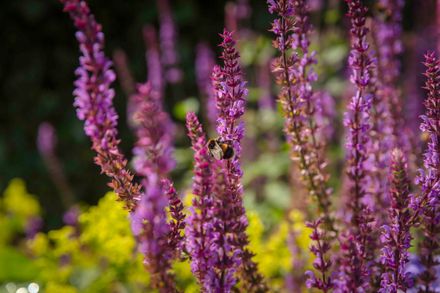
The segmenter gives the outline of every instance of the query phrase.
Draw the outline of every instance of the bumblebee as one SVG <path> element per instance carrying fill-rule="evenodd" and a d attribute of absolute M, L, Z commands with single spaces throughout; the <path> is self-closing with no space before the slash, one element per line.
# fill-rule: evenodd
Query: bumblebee
<path fill-rule="evenodd" d="M 229 160 L 233 158 L 234 154 L 234 150 L 230 143 L 222 141 L 219 137 L 215 139 L 210 139 L 207 144 L 207 147 L 210 154 L 213 157 L 217 160 Z"/>

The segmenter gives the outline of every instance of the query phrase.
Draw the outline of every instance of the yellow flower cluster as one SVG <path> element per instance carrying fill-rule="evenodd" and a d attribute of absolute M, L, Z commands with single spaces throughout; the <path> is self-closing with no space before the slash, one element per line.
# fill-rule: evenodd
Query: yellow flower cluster
<path fill-rule="evenodd" d="M 3 195 L 3 198 L 0 198 L 0 221 L 1 225 L 0 234 L 0 245 L 8 243 L 15 234 L 21 234 L 25 229 L 28 220 L 34 217 L 39 216 L 41 212 L 41 208 L 39 203 L 34 195 L 28 193 L 25 183 L 22 179 L 15 178 L 11 180 Z"/>
<path fill-rule="evenodd" d="M 290 230 L 295 236 L 295 245 L 307 255 L 304 255 L 307 260 L 310 260 L 308 249 L 310 242 L 309 236 L 311 231 L 304 223 L 304 218 L 301 212 L 294 210 L 289 213 L 289 218 L 282 221 L 274 231 L 265 238 L 265 230 L 262 222 L 258 214 L 252 211 L 248 212 L 249 225 L 247 231 L 250 241 L 250 249 L 257 255 L 253 258 L 259 266 L 261 273 L 268 279 L 271 284 L 271 288 L 280 290 L 284 283 L 286 274 L 292 270 L 293 258 L 287 244 Z"/>
<path fill-rule="evenodd" d="M 128 213 L 117 200 L 115 193 L 109 192 L 99 201 L 98 205 L 89 208 L 80 214 L 77 227 L 65 226 L 47 233 L 39 233 L 31 240 L 26 240 L 26 253 L 32 256 L 32 265 L 37 267 L 35 275 L 30 281 L 37 281 L 46 293 L 65 292 L 69 293 L 80 292 L 110 292 L 114 291 L 141 292 L 152 291 L 149 287 L 149 276 L 143 265 L 142 256 L 136 251 L 136 243 L 131 231 Z M 290 212 L 289 217 L 281 221 L 273 231 L 267 231 L 258 213 L 251 209 L 248 213 L 249 223 L 248 232 L 251 250 L 256 253 L 255 260 L 259 265 L 260 270 L 274 289 L 280 291 L 283 287 L 286 275 L 292 271 L 292 256 L 287 243 L 291 233 L 295 234 L 295 245 L 303 252 L 305 260 L 309 263 L 311 258 L 308 254 L 310 228 L 305 227 L 303 215 L 298 211 Z M 17 232 L 22 233 L 27 219 L 40 214 L 41 208 L 35 197 L 27 193 L 24 181 L 15 178 L 7 188 L 0 203 L 0 220 L 8 219 L 9 223 L 0 229 L 0 245 L 7 245 L 7 240 Z M 189 293 L 201 291 L 190 271 L 189 260 L 174 263 L 173 268 L 179 288 Z M 189 192 L 183 201 L 189 205 L 192 196 Z"/>
<path fill-rule="evenodd" d="M 51 231 L 47 234 L 40 233 L 29 243 L 29 247 L 33 253 L 37 265 L 41 268 L 39 278 L 45 285 L 45 292 L 109 292 L 118 287 L 135 292 L 142 292 L 147 288 L 149 279 L 142 263 L 142 256 L 135 250 L 135 240 L 132 236 L 127 212 L 123 208 L 122 203 L 118 202 L 114 193 L 110 192 L 105 195 L 96 206 L 92 207 L 86 212 L 79 216 L 79 227 L 65 226 L 60 229 Z"/>

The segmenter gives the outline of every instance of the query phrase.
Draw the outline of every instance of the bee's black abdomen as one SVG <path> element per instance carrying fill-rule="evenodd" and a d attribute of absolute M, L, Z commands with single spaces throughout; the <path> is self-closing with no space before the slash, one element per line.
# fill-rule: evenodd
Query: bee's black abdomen
<path fill-rule="evenodd" d="M 230 159 L 234 156 L 234 152 L 233 148 L 229 146 L 229 147 L 226 148 L 223 153 L 223 159 L 229 160 Z"/>

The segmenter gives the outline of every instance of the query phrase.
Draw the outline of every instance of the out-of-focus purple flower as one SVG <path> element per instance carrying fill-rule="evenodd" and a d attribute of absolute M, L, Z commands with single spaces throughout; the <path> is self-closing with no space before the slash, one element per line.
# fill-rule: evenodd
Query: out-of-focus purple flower
<path fill-rule="evenodd" d="M 289 272 L 285 279 L 285 286 L 288 292 L 301 292 L 301 288 L 303 288 L 306 277 L 304 273 L 305 266 L 307 261 L 307 252 L 302 249 L 299 244 L 297 240 L 298 232 L 293 228 L 294 224 L 291 219 L 287 219 L 289 220 L 287 246 L 288 246 L 291 257 L 292 268 L 295 268 Z"/>
<path fill-rule="evenodd" d="M 322 0 L 309 0 L 308 2 L 309 8 L 310 6 L 310 11 L 313 12 L 321 10 L 324 4 L 323 2 L 325 2 Z"/>
<path fill-rule="evenodd" d="M 168 114 L 163 109 L 161 98 L 151 89 L 151 84 L 147 82 L 143 84 L 138 85 L 137 91 L 133 99 L 137 105 L 137 110 L 133 117 L 137 125 L 136 132 L 137 140 L 136 145 L 133 150 L 135 156 L 133 164 L 137 174 L 141 175 L 147 178 L 151 174 L 156 174 L 161 178 L 166 178 L 168 174 L 175 166 L 175 162 L 172 156 L 174 135 L 174 126 Z"/>
<path fill-rule="evenodd" d="M 350 79 L 356 89 L 356 93 L 352 98 L 344 117 L 344 124 L 348 131 L 346 146 L 347 165 L 346 170 L 349 181 L 349 192 L 346 209 L 348 230 L 341 238 L 341 272 L 337 285 L 336 292 L 364 292 L 369 285 L 371 276 L 370 265 L 374 258 L 374 251 L 372 245 L 372 220 L 369 207 L 364 202 L 368 180 L 368 170 L 366 164 L 369 154 L 366 148 L 369 141 L 368 132 L 370 128 L 370 123 L 369 119 L 371 103 L 371 96 L 368 91 L 372 84 L 371 71 L 374 67 L 374 61 L 370 55 L 367 39 L 368 29 L 365 24 L 367 8 L 363 6 L 360 0 L 346 0 L 349 9 L 347 14 L 351 23 L 351 50 L 349 58 L 349 64 L 352 70 Z"/>
<path fill-rule="evenodd" d="M 159 45 L 157 41 L 156 30 L 152 25 L 146 25 L 143 29 L 143 35 L 146 48 L 147 74 L 148 73 L 147 79 L 151 84 L 153 90 L 162 98 L 164 94 L 164 88 L 163 71 L 161 62 L 160 58 Z"/>
<path fill-rule="evenodd" d="M 111 62 L 104 54 L 104 36 L 102 32 L 101 25 L 96 22 L 86 2 L 81 0 L 60 0 L 64 5 L 64 11 L 69 14 L 78 30 L 76 37 L 79 43 L 81 54 L 79 67 L 75 72 L 78 77 L 75 83 L 74 95 L 78 118 L 85 121 L 84 129 L 86 134 L 92 141 L 92 148 L 97 154 L 95 161 L 101 168 L 102 172 L 113 180 L 109 184 L 124 203 L 127 209 L 133 210 L 139 200 L 140 186 L 133 182 L 133 176 L 126 167 L 127 161 L 118 149 L 119 141 L 117 137 L 117 117 L 112 101 L 115 93 L 110 84 L 115 80 L 115 75 L 111 68 Z"/>
<path fill-rule="evenodd" d="M 330 230 L 335 230 L 330 212 L 330 199 L 331 189 L 327 188 L 328 175 L 323 170 L 326 165 L 322 151 L 323 145 L 317 139 L 316 111 L 312 83 L 318 79 L 312 67 L 316 62 L 315 53 L 309 51 L 309 36 L 311 29 L 307 7 L 305 1 L 279 0 L 268 0 L 269 12 L 278 15 L 272 24 L 272 31 L 276 36 L 273 46 L 280 51 L 281 56 L 275 59 L 272 70 L 278 83 L 281 87 L 279 95 L 279 100 L 283 109 L 285 120 L 284 132 L 291 147 L 293 160 L 298 161 L 302 180 L 312 198 L 317 198 L 319 210 L 323 214 L 325 223 Z M 297 54 L 290 53 L 290 48 L 294 49 Z"/>
<path fill-rule="evenodd" d="M 272 94 L 271 87 L 272 86 L 270 74 L 270 64 L 269 60 L 259 66 L 257 70 L 257 79 L 258 87 L 261 92 L 258 102 L 259 108 L 262 109 L 275 110 L 276 107 L 275 100 Z"/>
<path fill-rule="evenodd" d="M 57 143 L 57 139 L 54 127 L 49 123 L 48 122 L 45 122 L 41 123 L 38 129 L 37 144 L 38 149 L 43 156 L 46 156 L 54 154 L 55 146 Z"/>
<path fill-rule="evenodd" d="M 294 65 L 294 77 L 298 82 L 296 86 L 297 99 L 304 102 L 304 115 L 307 119 L 307 123 L 305 128 L 308 133 L 310 146 L 307 159 L 314 170 L 315 184 L 317 187 L 316 195 L 324 216 L 323 220 L 330 230 L 334 230 L 330 212 L 330 198 L 332 190 L 326 186 L 330 175 L 324 170 L 327 164 L 324 152 L 326 141 L 322 139 L 318 140 L 318 136 L 321 131 L 317 122 L 318 118 L 324 112 L 317 113 L 317 106 L 321 102 L 316 100 L 317 96 L 313 91 L 312 86 L 318 77 L 314 70 L 313 66 L 317 63 L 316 56 L 316 52 L 310 50 L 310 36 L 312 29 L 310 22 L 309 8 L 306 1 L 293 1 L 293 15 L 295 19 L 295 27 L 293 35 L 293 39 L 292 48 L 298 52 L 300 56 L 298 60 Z M 327 96 L 321 96 L 322 100 L 328 98 Z M 329 101 L 321 100 L 324 103 Z"/>
<path fill-rule="evenodd" d="M 174 277 L 171 271 L 171 261 L 174 253 L 169 246 L 169 240 L 170 230 L 167 222 L 165 209 L 167 205 L 167 201 L 157 173 L 151 173 L 148 178 L 143 180 L 143 184 L 146 191 L 143 195 L 136 209 L 131 215 L 131 220 L 132 230 L 139 244 L 139 250 L 145 257 L 144 263 L 150 274 L 152 287 L 164 293 L 173 292 L 177 292 L 175 286 Z"/>
<path fill-rule="evenodd" d="M 321 219 L 316 220 L 318 221 L 306 223 L 307 227 L 311 228 L 313 230 L 310 238 L 314 243 L 311 245 L 310 250 L 316 257 L 313 263 L 313 267 L 321 274 L 318 275 L 311 271 L 306 271 L 307 279 L 306 284 L 308 288 L 315 288 L 320 290 L 324 292 L 329 292 L 333 287 L 333 281 L 331 276 L 329 276 L 329 270 L 332 264 L 331 260 L 326 259 L 326 253 L 330 250 L 331 246 L 325 238 L 325 233 L 321 232 L 319 227 L 322 223 Z"/>
<path fill-rule="evenodd" d="M 318 140 L 329 142 L 334 138 L 336 131 L 334 126 L 336 119 L 337 115 L 336 106 L 335 102 L 332 96 L 328 93 L 324 91 L 320 91 L 315 93 L 315 97 L 313 99 L 316 103 L 316 121 L 317 127 L 316 136 L 316 140 L 320 141 Z"/>
<path fill-rule="evenodd" d="M 213 82 L 216 93 L 216 102 L 218 110 L 217 131 L 221 140 L 232 145 L 234 152 L 234 157 L 229 160 L 219 161 L 216 176 L 224 173 L 224 180 L 221 184 L 217 183 L 217 191 L 213 191 L 216 197 L 213 211 L 215 219 L 218 213 L 222 221 L 214 224 L 214 247 L 218 246 L 219 254 L 213 265 L 220 269 L 226 263 L 238 267 L 243 287 L 249 292 L 267 291 L 264 280 L 258 272 L 256 264 L 252 261 L 253 253 L 247 248 L 249 241 L 245 231 L 248 224 L 242 198 L 243 193 L 241 181 L 242 173 L 240 164 L 241 150 L 241 141 L 244 135 L 244 125 L 239 120 L 244 113 L 247 93 L 246 83 L 243 79 L 239 63 L 239 54 L 235 47 L 235 42 L 230 32 L 225 29 L 222 35 L 223 41 L 220 45 L 223 50 L 221 57 L 224 63 L 220 70 L 217 66 L 213 72 Z M 229 245 L 233 249 L 233 253 L 230 258 L 227 262 L 222 255 L 226 253 L 220 251 Z M 225 236 L 228 243 L 222 243 Z M 234 284 L 235 280 L 231 279 L 230 285 Z"/>
<path fill-rule="evenodd" d="M 118 78 L 122 89 L 124 93 L 128 99 L 126 112 L 127 114 L 127 123 L 130 127 L 134 128 L 135 126 L 133 120 L 133 113 L 135 112 L 136 106 L 134 102 L 131 98 L 136 90 L 134 78 L 128 64 L 127 56 L 125 52 L 121 49 L 116 49 L 113 54 L 113 59 Z"/>
<path fill-rule="evenodd" d="M 28 219 L 26 224 L 25 229 L 26 238 L 31 239 L 39 232 L 40 232 L 43 227 L 43 220 L 42 218 L 38 216 L 35 216 Z"/>
<path fill-rule="evenodd" d="M 165 70 L 164 75 L 166 79 L 169 83 L 174 84 L 180 82 L 182 78 L 182 72 L 178 66 L 179 61 L 179 57 L 176 48 L 177 32 L 168 0 L 157 0 L 156 2 L 158 7 L 160 19 L 160 45 L 162 52 L 162 56 L 161 60 Z"/>
<path fill-rule="evenodd" d="M 390 181 L 390 193 L 391 205 L 389 209 L 389 225 L 382 225 L 381 241 L 384 247 L 381 250 L 381 262 L 386 270 L 382 273 L 380 292 L 384 293 L 401 291 L 404 292 L 412 286 L 412 280 L 410 275 L 406 269 L 409 259 L 409 255 L 408 251 L 411 245 L 411 239 L 410 230 L 411 226 L 409 222 L 410 216 L 409 204 L 410 200 L 410 182 L 407 173 L 407 166 L 405 157 L 400 149 L 394 149 L 392 155 Z"/>
<path fill-rule="evenodd" d="M 206 139 L 202 127 L 195 114 L 191 112 L 186 116 L 186 124 L 188 132 L 194 152 L 194 162 L 193 191 L 194 197 L 190 214 L 187 219 L 188 224 L 186 229 L 187 241 L 187 249 L 192 257 L 191 268 L 193 273 L 196 277 L 204 290 L 210 291 L 207 276 L 212 269 L 213 262 L 212 255 L 217 253 L 210 251 L 213 244 L 213 219 L 212 215 L 213 197 L 212 198 L 214 180 L 209 155 L 206 146 Z M 229 267 L 224 270 L 228 271 Z"/>
<path fill-rule="evenodd" d="M 409 141 L 409 129 L 406 128 L 403 118 L 402 111 L 402 98 L 397 87 L 401 65 L 400 56 L 402 49 L 401 33 L 402 29 L 402 11 L 404 4 L 404 0 L 381 0 L 378 4 L 380 13 L 376 13 L 374 21 L 373 31 L 377 45 L 377 68 L 375 76 L 377 85 L 374 98 L 372 104 L 372 127 L 370 133 L 371 139 L 369 148 L 372 154 L 372 176 L 370 189 L 375 203 L 371 206 L 374 210 L 379 225 L 387 222 L 388 218 L 386 212 L 389 205 L 386 195 L 389 188 L 386 180 L 391 158 L 391 151 L 394 147 L 398 147 L 407 155 L 412 150 Z"/>
<path fill-rule="evenodd" d="M 423 192 L 419 198 L 414 198 L 412 205 L 415 209 L 415 215 L 421 215 L 422 230 L 424 234 L 424 238 L 419 248 L 419 255 L 421 263 L 424 267 L 424 271 L 419 276 L 419 284 L 424 292 L 434 292 L 436 291 L 433 285 L 437 278 L 436 271 L 436 267 L 440 264 L 438 257 L 440 246 L 440 242 L 439 238 L 440 232 L 440 173 L 440 100 L 440 59 L 433 53 L 427 53 L 425 56 L 425 62 L 426 70 L 425 75 L 427 79 L 425 85 L 427 92 L 427 97 L 425 101 L 426 110 L 425 115 L 421 116 L 422 120 L 420 128 L 422 132 L 426 133 L 429 138 L 428 143 L 428 147 L 424 154 L 424 169 L 421 169 L 417 181 Z"/>
<path fill-rule="evenodd" d="M 80 210 L 77 206 L 73 206 L 66 211 L 63 216 L 63 220 L 64 224 L 71 226 L 75 226 L 74 227 L 78 225 L 78 219 L 80 214 Z"/>
<path fill-rule="evenodd" d="M 121 87 L 127 97 L 130 97 L 134 93 L 135 89 L 135 82 L 132 74 L 129 68 L 128 63 L 128 59 L 126 54 L 124 50 L 120 49 L 116 49 L 113 54 L 113 59 L 115 67 Z M 128 113 L 132 113 L 129 110 Z"/>
<path fill-rule="evenodd" d="M 207 44 L 203 43 L 199 43 L 197 47 L 195 64 L 196 68 L 196 73 L 197 83 L 198 87 L 203 99 L 203 103 L 206 110 L 206 118 L 210 123 L 212 127 L 215 127 L 218 115 L 216 105 L 214 92 L 212 82 L 210 77 L 214 67 L 215 63 L 214 54 Z"/>
<path fill-rule="evenodd" d="M 379 0 L 378 7 L 382 12 L 381 18 L 376 18 L 375 27 L 375 36 L 379 45 L 378 46 L 378 63 L 380 80 L 384 83 L 394 85 L 398 78 L 399 78 L 401 66 L 398 56 L 403 52 L 403 46 L 401 38 L 402 30 L 402 12 L 404 5 L 404 0 Z"/>
<path fill-rule="evenodd" d="M 225 5 L 224 10 L 225 19 L 224 20 L 225 26 L 227 30 L 234 32 L 238 31 L 237 14 L 237 4 L 231 1 L 227 1 Z"/>
<path fill-rule="evenodd" d="M 252 13 L 252 9 L 249 0 L 239 0 L 237 1 L 230 1 L 226 2 L 224 9 L 225 18 L 224 20 L 225 26 L 228 31 L 233 31 L 237 39 L 241 39 L 250 36 L 252 32 L 251 32 L 247 26 Z"/>
<path fill-rule="evenodd" d="M 252 11 L 252 9 L 250 5 L 249 0 L 239 0 L 237 1 L 236 16 L 239 21 L 245 20 L 250 18 Z"/>
<path fill-rule="evenodd" d="M 47 122 L 43 122 L 39 127 L 38 131 L 37 140 L 37 146 L 40 153 L 43 159 L 47 169 L 53 182 L 60 193 L 62 202 L 65 208 L 68 208 L 73 205 L 75 201 L 75 197 L 71 187 L 67 179 L 61 162 L 56 154 L 55 150 L 57 139 L 56 132 L 54 128 L 51 124 Z"/>
<path fill-rule="evenodd" d="M 171 272 L 171 259 L 179 256 L 183 246 L 183 235 L 184 223 L 183 204 L 168 178 L 169 173 L 175 164 L 172 154 L 173 150 L 172 145 L 174 137 L 174 127 L 168 114 L 163 109 L 161 96 L 153 91 L 149 82 L 138 85 L 136 93 L 132 98 L 137 107 L 134 117 L 136 128 L 137 141 L 133 152 L 135 156 L 133 164 L 138 175 L 144 176 L 143 185 L 146 191 L 132 217 L 132 229 L 137 238 L 141 252 L 145 255 L 146 266 L 152 276 L 152 282 L 153 286 L 163 292 L 174 292 L 175 288 L 174 282 Z M 167 215 L 165 209 L 168 203 L 171 221 L 167 223 Z"/>

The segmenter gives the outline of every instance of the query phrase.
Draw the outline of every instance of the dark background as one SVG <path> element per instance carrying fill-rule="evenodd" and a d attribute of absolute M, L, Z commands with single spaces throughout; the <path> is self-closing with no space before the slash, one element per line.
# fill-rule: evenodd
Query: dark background
<path fill-rule="evenodd" d="M 98 176 L 99 168 L 92 163 L 93 153 L 89 150 L 90 143 L 83 133 L 82 124 L 76 117 L 73 105 L 73 91 L 74 71 L 78 64 L 78 50 L 73 26 L 68 16 L 62 12 L 62 5 L 54 0 L 21 0 L 17 1 L 2 1 L 0 12 L 0 189 L 4 189 L 11 178 L 20 177 L 26 181 L 29 190 L 38 196 L 44 207 L 49 228 L 60 223 L 59 216 L 63 211 L 58 193 L 37 150 L 35 142 L 38 127 L 41 122 L 48 121 L 56 128 L 58 139 L 57 154 L 63 164 L 66 174 L 78 200 L 92 204 L 108 190 L 104 176 Z M 185 76 L 183 83 L 174 89 L 172 95 L 167 96 L 167 108 L 171 109 L 178 99 L 198 95 L 195 82 L 194 69 L 195 45 L 202 40 L 207 41 L 213 49 L 219 41 L 218 33 L 223 30 L 225 1 L 189 0 L 175 0 L 171 2 L 179 37 L 177 46 Z M 158 27 L 156 1 L 148 0 L 114 1 L 95 0 L 89 2 L 92 10 L 103 27 L 106 38 L 106 52 L 109 57 L 116 48 L 123 48 L 129 57 L 130 66 L 137 81 L 145 81 L 144 45 L 141 32 L 143 24 L 150 23 Z M 416 33 L 419 28 L 426 27 L 434 18 L 435 9 L 434 0 L 426 1 L 406 1 L 404 27 L 407 32 Z M 261 33 L 266 33 L 271 19 L 265 1 L 251 1 L 252 17 L 249 27 Z M 126 99 L 116 82 L 117 93 L 115 104 L 120 116 L 119 128 L 124 152 L 129 155 L 132 138 L 125 122 L 125 109 Z M 314 21 L 319 29 L 326 26 L 322 18 Z M 187 143 L 185 139 L 181 138 L 180 145 Z M 339 4 L 341 11 L 345 8 L 343 4 Z M 342 21 L 336 25 L 343 27 Z"/>

